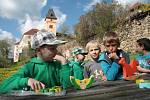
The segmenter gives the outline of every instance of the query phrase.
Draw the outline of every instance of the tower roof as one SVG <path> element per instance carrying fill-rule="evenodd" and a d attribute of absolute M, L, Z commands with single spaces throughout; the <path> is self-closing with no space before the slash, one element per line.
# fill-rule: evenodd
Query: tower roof
<path fill-rule="evenodd" d="M 56 17 L 54 12 L 53 9 L 49 9 L 47 14 L 46 17 L 46 18 L 53 19 L 57 19 L 57 17 Z"/>

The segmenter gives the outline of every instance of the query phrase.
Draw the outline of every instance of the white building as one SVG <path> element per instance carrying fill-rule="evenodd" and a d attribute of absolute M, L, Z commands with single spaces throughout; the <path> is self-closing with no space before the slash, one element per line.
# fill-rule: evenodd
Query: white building
<path fill-rule="evenodd" d="M 32 29 L 24 33 L 21 39 L 18 43 L 15 44 L 14 49 L 14 62 L 18 62 L 19 58 L 19 54 L 22 53 L 23 49 L 29 47 L 32 36 L 40 30 L 37 29 Z M 49 9 L 48 13 L 47 14 L 45 20 L 45 24 L 44 22 L 45 26 L 45 29 L 49 31 L 54 33 L 56 36 L 56 27 L 57 17 L 56 17 L 54 12 L 53 9 Z"/>

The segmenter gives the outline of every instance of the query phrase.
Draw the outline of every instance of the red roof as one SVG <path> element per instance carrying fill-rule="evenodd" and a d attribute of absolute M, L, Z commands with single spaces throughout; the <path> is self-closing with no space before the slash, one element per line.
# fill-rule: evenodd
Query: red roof
<path fill-rule="evenodd" d="M 39 31 L 38 29 L 32 29 L 24 33 L 24 35 L 33 35 Z"/>
<path fill-rule="evenodd" d="M 14 44 L 17 45 L 18 45 L 22 39 L 24 35 L 33 35 L 39 31 L 38 29 L 32 29 L 24 33 L 20 41 Z"/>

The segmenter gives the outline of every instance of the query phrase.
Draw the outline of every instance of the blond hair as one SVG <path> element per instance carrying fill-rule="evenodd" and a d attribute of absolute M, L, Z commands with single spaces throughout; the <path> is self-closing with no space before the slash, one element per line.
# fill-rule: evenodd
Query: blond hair
<path fill-rule="evenodd" d="M 99 48 L 100 50 L 100 45 L 98 41 L 96 40 L 93 40 L 89 41 L 86 45 L 86 51 L 89 52 L 90 47 L 94 46 Z"/>

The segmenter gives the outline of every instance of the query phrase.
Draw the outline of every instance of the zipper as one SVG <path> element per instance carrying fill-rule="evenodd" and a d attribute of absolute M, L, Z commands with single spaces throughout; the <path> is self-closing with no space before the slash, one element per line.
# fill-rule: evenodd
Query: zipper
<path fill-rule="evenodd" d="M 47 77 L 48 81 L 47 79 L 48 87 L 51 86 L 51 82 L 50 75 L 49 67 L 49 63 L 46 63 L 47 73 L 47 75 L 48 79 Z"/>

